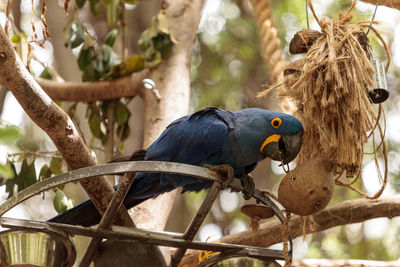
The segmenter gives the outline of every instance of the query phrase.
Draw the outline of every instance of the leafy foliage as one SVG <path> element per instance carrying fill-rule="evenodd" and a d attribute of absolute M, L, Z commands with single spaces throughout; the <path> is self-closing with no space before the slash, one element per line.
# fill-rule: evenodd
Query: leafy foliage
<path fill-rule="evenodd" d="M 6 144 L 11 143 L 18 140 L 18 139 L 22 137 L 23 134 L 21 129 L 17 127 L 9 125 L 2 125 L 2 128 L 0 125 L 0 143 Z"/>
<path fill-rule="evenodd" d="M 144 57 L 147 62 L 147 67 L 152 68 L 156 66 L 164 59 L 168 58 L 171 52 L 172 45 L 177 42 L 170 31 L 168 19 L 162 10 L 152 19 L 152 23 L 149 29 L 145 30 L 142 34 L 139 40 L 139 46 L 141 50 L 144 54 Z"/>

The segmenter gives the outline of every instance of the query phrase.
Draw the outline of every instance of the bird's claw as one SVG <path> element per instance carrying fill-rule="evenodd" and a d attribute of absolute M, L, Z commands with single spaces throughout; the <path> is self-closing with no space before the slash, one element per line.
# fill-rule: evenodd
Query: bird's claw
<path fill-rule="evenodd" d="M 219 181 L 221 185 L 221 189 L 224 189 L 230 186 L 234 179 L 234 171 L 232 167 L 230 165 L 226 164 L 218 165 L 204 164 L 203 167 L 210 169 L 210 170 L 218 172 L 218 173 L 223 175 L 222 179 L 219 179 Z"/>
<path fill-rule="evenodd" d="M 243 194 L 243 198 L 246 200 L 251 199 L 249 198 L 253 197 L 255 189 L 255 184 L 252 178 L 247 174 L 246 174 L 241 177 L 240 178 L 241 183 L 243 188 L 242 192 Z"/>

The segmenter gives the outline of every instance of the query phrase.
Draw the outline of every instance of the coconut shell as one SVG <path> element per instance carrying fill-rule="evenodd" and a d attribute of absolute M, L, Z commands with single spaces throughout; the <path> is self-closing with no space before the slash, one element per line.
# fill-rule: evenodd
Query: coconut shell
<path fill-rule="evenodd" d="M 285 209 L 295 214 L 306 216 L 313 214 L 316 212 L 321 210 L 327 206 L 332 196 L 334 189 L 334 182 L 333 177 L 326 169 L 324 163 L 309 161 L 298 165 L 295 169 L 287 173 L 281 182 L 278 191 L 278 201 L 283 205 Z"/>

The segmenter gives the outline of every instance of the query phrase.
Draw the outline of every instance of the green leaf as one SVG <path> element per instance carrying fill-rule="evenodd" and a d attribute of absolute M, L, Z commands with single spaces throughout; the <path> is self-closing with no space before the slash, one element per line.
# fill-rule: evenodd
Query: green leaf
<path fill-rule="evenodd" d="M 76 4 L 78 7 L 79 8 L 81 8 L 85 5 L 86 1 L 87 0 L 75 0 Z"/>
<path fill-rule="evenodd" d="M 158 51 L 156 51 L 152 60 L 148 63 L 148 67 L 150 68 L 154 68 L 155 67 L 159 64 L 160 64 L 162 60 L 162 56 L 160 52 Z"/>
<path fill-rule="evenodd" d="M 139 47 L 142 52 L 146 51 L 151 45 L 152 44 L 149 29 L 145 29 L 147 30 L 143 31 L 139 39 L 138 43 Z"/>
<path fill-rule="evenodd" d="M 95 112 L 91 112 L 89 119 L 89 124 L 92 135 L 97 138 L 101 139 L 102 134 L 101 129 L 101 122 L 100 118 Z"/>
<path fill-rule="evenodd" d="M 15 44 L 19 44 L 21 40 L 21 38 L 16 34 L 14 34 L 11 39 L 11 41 Z"/>
<path fill-rule="evenodd" d="M 7 179 L 5 183 L 6 186 L 5 191 L 8 195 L 7 198 L 13 197 L 16 184 L 16 180 L 17 180 L 15 167 L 14 163 L 10 163 L 10 167 L 12 170 L 14 174 L 14 178 L 10 179 Z"/>
<path fill-rule="evenodd" d="M 111 4 L 108 6 L 107 11 L 107 17 L 108 25 L 112 28 L 114 28 L 116 26 L 119 16 L 119 1 L 117 0 L 112 0 Z"/>
<path fill-rule="evenodd" d="M 51 172 L 52 173 L 56 175 L 61 174 L 62 172 L 62 159 L 60 158 L 53 157 L 50 162 L 50 166 L 49 168 Z"/>
<path fill-rule="evenodd" d="M 84 70 L 88 65 L 92 64 L 93 54 L 93 49 L 90 47 L 86 49 L 82 48 L 79 53 L 77 61 L 78 65 L 80 70 Z"/>
<path fill-rule="evenodd" d="M 16 178 L 16 183 L 18 187 L 18 191 L 20 191 L 36 183 L 37 182 L 35 166 L 34 162 L 32 162 L 29 166 L 26 159 L 22 162 L 21 170 L 20 172 Z"/>
<path fill-rule="evenodd" d="M 7 199 L 8 198 L 9 198 L 13 196 L 14 194 L 16 183 L 16 179 L 14 178 L 15 179 L 10 179 L 6 180 L 6 184 L 5 182 L 6 187 L 5 192 L 8 193 Z"/>
<path fill-rule="evenodd" d="M 49 166 L 47 165 L 43 165 L 41 169 L 40 168 L 39 176 L 39 180 L 43 180 L 43 179 L 51 177 L 51 173 L 52 174 Z"/>
<path fill-rule="evenodd" d="M 72 201 L 69 199 L 67 197 L 63 191 L 57 188 L 56 193 L 53 199 L 53 203 L 55 210 L 59 213 L 60 213 L 66 210 L 71 207 L 72 207 Z"/>
<path fill-rule="evenodd" d="M 123 126 L 119 125 L 117 128 L 116 132 L 119 137 L 121 141 L 125 141 L 129 136 L 131 132 L 130 128 L 128 124 L 124 124 Z"/>
<path fill-rule="evenodd" d="M 99 75 L 98 74 L 94 68 L 93 64 L 88 64 L 83 70 L 82 81 L 93 81 L 98 80 Z"/>
<path fill-rule="evenodd" d="M 97 16 L 100 15 L 100 0 L 89 0 L 90 8 L 90 10 L 93 16 Z"/>
<path fill-rule="evenodd" d="M 21 129 L 15 126 L 14 126 L 7 125 L 1 128 L 0 129 L 0 143 L 8 144 L 17 140 L 22 137 L 23 133 Z"/>
<path fill-rule="evenodd" d="M 164 33 L 166 34 L 170 34 L 170 30 L 169 23 L 168 19 L 163 11 L 161 10 L 156 16 L 156 23 L 158 32 Z"/>
<path fill-rule="evenodd" d="M 169 35 L 164 34 L 160 34 L 153 38 L 154 49 L 155 48 L 158 52 L 159 50 L 163 59 L 164 59 L 168 58 L 171 52 L 172 47 L 173 43 L 171 40 Z"/>
<path fill-rule="evenodd" d="M 71 46 L 72 49 L 77 47 L 82 44 L 85 40 L 85 36 L 82 22 L 78 20 L 75 20 L 71 25 L 69 34 Z"/>
<path fill-rule="evenodd" d="M 45 79 L 51 80 L 53 77 L 54 76 L 50 73 L 49 68 L 46 67 L 41 73 L 39 77 Z"/>
<path fill-rule="evenodd" d="M 6 180 L 14 178 L 15 174 L 10 164 L 0 164 L 0 177 L 4 180 Z"/>
<path fill-rule="evenodd" d="M 138 55 L 135 55 L 130 57 L 125 61 L 117 65 L 114 65 L 111 72 L 110 77 L 113 78 L 121 77 L 141 70 L 145 68 L 145 62 L 143 57 Z"/>
<path fill-rule="evenodd" d="M 121 126 L 128 122 L 129 116 L 130 118 L 130 113 L 129 109 L 125 105 L 120 102 L 118 102 L 116 107 L 115 114 L 116 120 L 119 126 L 120 124 Z"/>
<path fill-rule="evenodd" d="M 113 29 L 115 30 L 110 31 L 105 38 L 104 43 L 111 47 L 113 47 L 116 41 L 116 38 L 118 34 L 118 30 L 117 29 Z"/>
<path fill-rule="evenodd" d="M 107 45 L 103 45 L 101 48 L 101 56 L 102 60 L 104 63 L 108 63 L 110 60 L 112 52 L 113 52 L 111 47 Z"/>

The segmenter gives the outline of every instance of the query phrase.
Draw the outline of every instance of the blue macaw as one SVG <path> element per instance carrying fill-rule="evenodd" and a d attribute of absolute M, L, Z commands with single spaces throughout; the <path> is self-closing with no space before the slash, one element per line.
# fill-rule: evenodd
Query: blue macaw
<path fill-rule="evenodd" d="M 246 177 L 256 166 L 258 162 L 268 157 L 286 164 L 293 160 L 297 156 L 302 143 L 303 127 L 300 121 L 291 115 L 255 108 L 250 108 L 235 112 L 209 107 L 176 120 L 169 125 L 159 137 L 142 155 L 144 160 L 177 162 L 201 166 L 208 165 L 230 165 L 233 169 L 236 178 Z M 182 186 L 183 192 L 190 191 L 200 191 L 210 187 L 212 182 L 198 178 L 189 177 L 180 175 L 152 173 L 137 173 L 134 181 L 124 201 L 124 205 L 128 209 L 146 200 Z M 60 214 L 48 221 L 87 226 L 97 224 L 101 218 L 92 202 L 88 200 Z M 131 160 L 140 159 L 140 153 L 135 153 Z"/>

